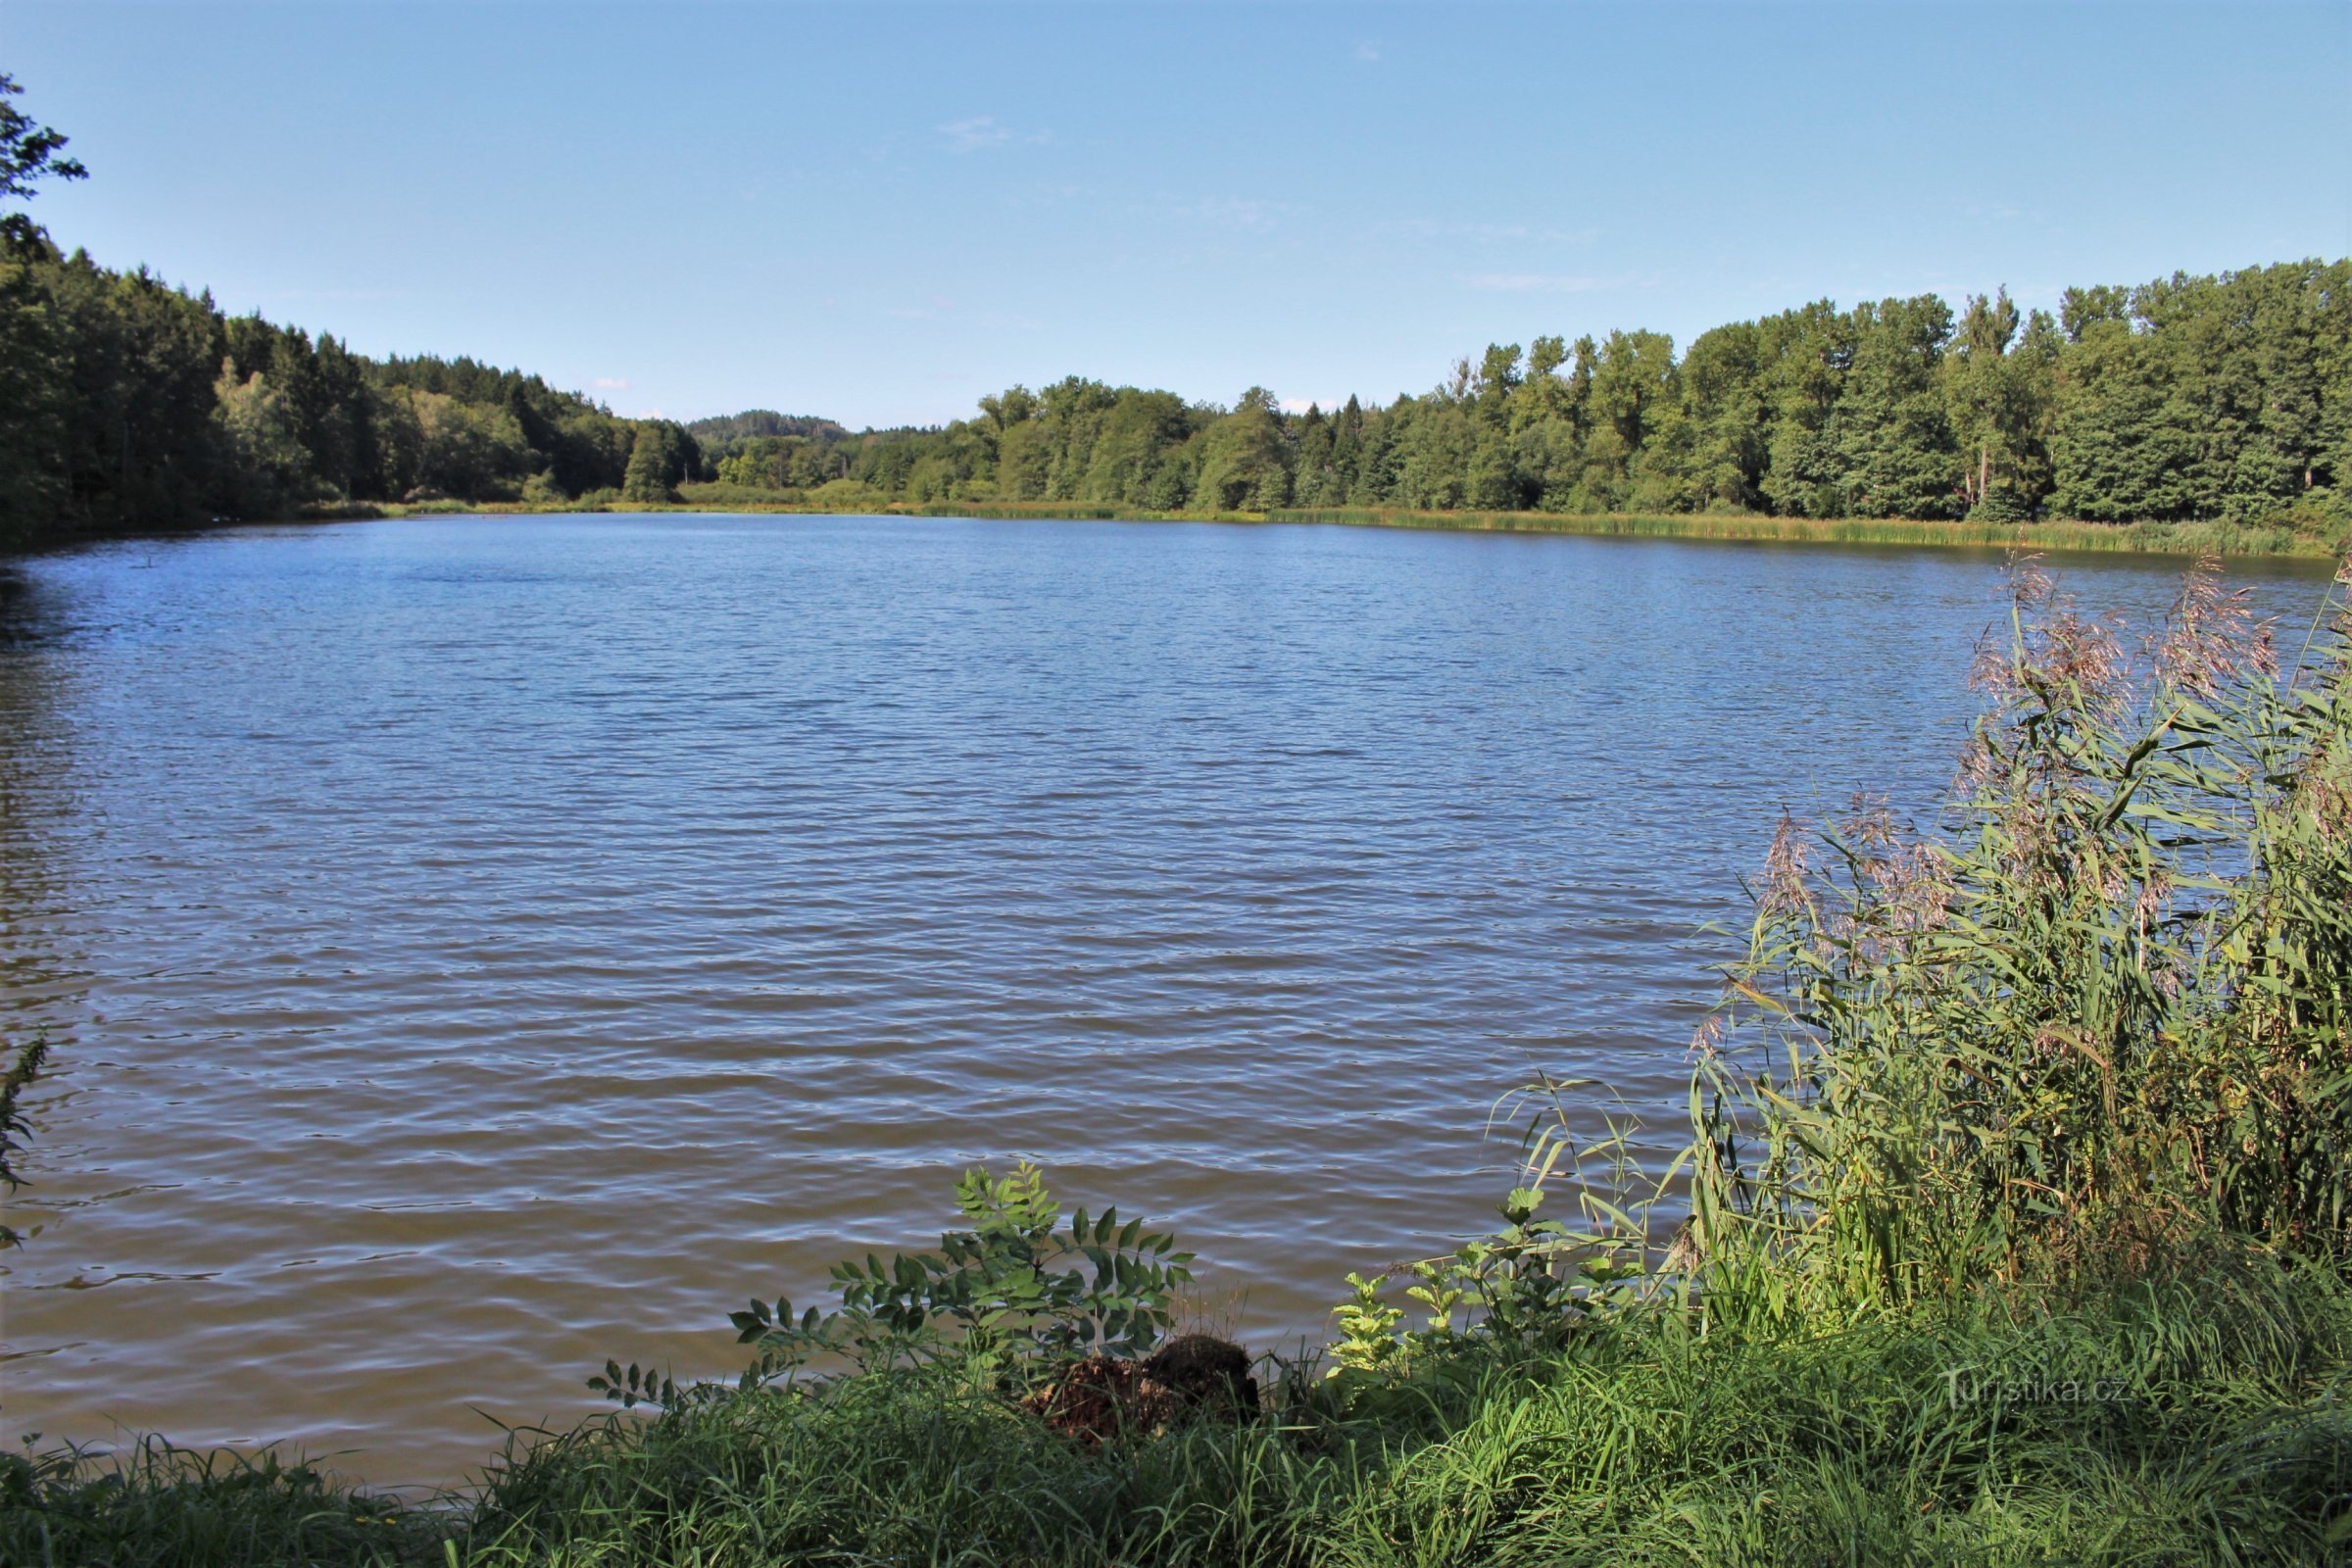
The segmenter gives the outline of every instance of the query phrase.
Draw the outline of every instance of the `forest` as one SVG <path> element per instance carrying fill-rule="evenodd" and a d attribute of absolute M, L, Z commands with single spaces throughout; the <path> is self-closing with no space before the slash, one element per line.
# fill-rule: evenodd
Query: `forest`
<path fill-rule="evenodd" d="M 2352 262 L 2309 260 L 2065 290 L 2056 313 L 2023 309 L 2000 288 L 1951 304 L 1934 293 L 1839 306 L 1827 299 L 1701 332 L 1685 347 L 1650 329 L 1536 337 L 1459 359 L 1431 390 L 1295 413 L 1257 386 L 1228 406 L 1078 377 L 981 397 L 974 416 L 937 427 L 850 430 L 832 420 L 759 411 L 688 423 L 628 417 L 524 371 L 428 356 L 370 358 L 329 334 L 223 312 L 210 295 L 65 251 L 21 209 L 0 220 L 0 541 L 21 544 L 133 528 L 297 516 L 373 503 L 657 504 L 680 500 L 810 505 L 1096 503 L 1172 513 L 1348 507 L 1603 514 L 1746 513 L 1785 516 L 2243 523 L 2336 538 L 2352 526 Z M 61 135 L 16 110 L 17 84 L 0 75 L 0 200 L 25 201 L 41 180 L 82 177 Z"/>
<path fill-rule="evenodd" d="M 826 502 L 1083 501 L 1202 512 L 1371 506 L 1577 514 L 1743 512 L 1797 516 L 2264 522 L 2326 532 L 2351 522 L 2352 264 L 2314 261 L 2066 291 L 2058 315 L 2021 311 L 2001 290 L 1953 308 L 1934 294 L 1838 308 L 1827 300 L 1703 332 L 1679 354 L 1670 336 L 1642 330 L 1491 346 L 1426 393 L 1293 415 L 1256 387 L 1228 409 L 1072 377 L 1034 393 L 1022 386 L 980 400 L 979 416 L 938 429 L 849 432 L 755 415 L 692 425 L 708 474 L 732 486 L 793 491 Z"/>

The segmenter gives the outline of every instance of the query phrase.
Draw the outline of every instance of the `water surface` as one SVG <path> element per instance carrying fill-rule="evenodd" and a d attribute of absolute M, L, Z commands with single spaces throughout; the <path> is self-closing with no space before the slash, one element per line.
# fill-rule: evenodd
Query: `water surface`
<path fill-rule="evenodd" d="M 1318 1330 L 1344 1271 L 1440 1249 L 1490 1215 L 1509 1145 L 1484 1136 L 1492 1102 L 1538 1070 L 1604 1081 L 1634 1106 L 1672 1113 L 1727 919 L 1783 806 L 1817 811 L 1867 786 L 1919 809 L 1940 795 L 1971 706 L 1961 684 L 1974 639 L 1996 617 L 1997 563 L 1985 555 L 1295 527 L 678 515 L 427 519 L 235 531 L 25 562 L 0 603 L 0 1030 L 47 1029 L 57 1052 L 14 1221 L 40 1233 L 6 1262 L 3 1439 L 159 1429 L 184 1442 L 296 1439 L 381 1482 L 457 1480 L 508 1423 L 576 1419 L 606 1354 L 719 1373 L 740 1364 L 722 1314 L 754 1293 L 810 1298 L 835 1256 L 936 1235 L 959 1164 L 1036 1156 L 1073 1199 L 1172 1221 L 1255 1344 Z M 2062 565 L 2086 603 L 2152 624 L 2178 565 L 2090 557 Z M 2286 568 L 2252 583 L 2263 605 L 2307 621 L 2322 581 Z"/>

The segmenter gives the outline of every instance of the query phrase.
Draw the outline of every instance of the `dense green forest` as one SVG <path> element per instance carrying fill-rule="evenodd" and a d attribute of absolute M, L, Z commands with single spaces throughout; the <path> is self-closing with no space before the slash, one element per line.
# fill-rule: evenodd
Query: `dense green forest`
<path fill-rule="evenodd" d="M 752 415 L 693 425 L 708 475 L 733 486 L 795 491 L 819 501 L 1068 501 L 1210 511 L 1344 507 L 1597 513 L 1750 512 L 1798 516 L 2270 522 L 2333 532 L 2352 519 L 2352 264 L 2308 262 L 2066 291 L 2059 315 L 2022 311 L 1999 290 L 1954 309 L 1934 294 L 1838 308 L 1827 300 L 1703 332 L 1679 355 L 1671 337 L 1646 330 L 1492 346 L 1427 393 L 1290 415 L 1261 387 L 1226 409 L 1079 378 L 981 399 L 979 416 L 939 429 L 850 432 L 813 422 Z"/>
<path fill-rule="evenodd" d="M 821 505 L 1068 502 L 1206 513 L 1342 507 L 1544 512 L 2243 523 L 2335 536 L 2352 525 L 2352 262 L 2314 260 L 2065 291 L 2058 315 L 2019 309 L 2000 289 L 1953 307 L 1934 294 L 1838 307 L 1828 299 L 1703 332 L 1686 347 L 1646 329 L 1491 346 L 1425 393 L 1294 414 L 1254 386 L 1230 408 L 1079 378 L 980 398 L 977 416 L 941 426 L 853 432 L 828 419 L 756 412 L 690 424 L 620 417 L 584 396 L 467 359 L 364 357 L 331 335 L 222 313 L 211 297 L 64 251 L 20 209 L 0 222 L 0 538 L 20 542 L 121 528 L 291 515 L 323 506 L 376 502 L 657 503 L 701 480 L 711 498 Z M 82 177 L 59 134 L 15 109 L 16 83 L 0 75 L 0 198 L 23 203 L 43 179 Z"/>

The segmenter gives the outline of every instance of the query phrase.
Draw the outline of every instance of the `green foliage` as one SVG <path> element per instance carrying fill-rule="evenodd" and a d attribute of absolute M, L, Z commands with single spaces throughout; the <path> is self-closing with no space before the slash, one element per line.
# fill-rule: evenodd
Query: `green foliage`
<path fill-rule="evenodd" d="M 49 1054 L 46 1037 L 39 1036 L 20 1047 L 5 1073 L 0 1073 L 0 1193 L 12 1194 L 24 1184 L 13 1161 L 24 1143 L 26 1129 L 20 1102 L 22 1093 L 37 1080 Z M 4 1222 L 0 1220 L 0 1251 L 22 1245 L 23 1238 Z"/>
<path fill-rule="evenodd" d="M 2346 1353 L 2343 1287 L 2324 1273 L 2279 1279 L 2257 1270 L 2131 1287 L 2046 1311 L 1989 1297 L 1850 1331 L 1695 1336 L 1678 1312 L 1643 1312 L 1531 1368 L 1485 1363 L 1468 1391 L 1429 1369 L 1412 1391 L 1441 1414 L 1429 1439 L 1394 1441 L 1396 1459 L 1348 1498 L 1314 1539 L 1314 1559 L 1367 1564 L 1602 1561 L 1623 1564 L 2316 1562 L 2344 1540 L 2340 1496 L 2352 1470 L 2352 1429 L 2312 1372 Z"/>
<path fill-rule="evenodd" d="M 109 271 L 78 251 L 67 256 L 22 211 L 0 215 L 0 545 L 18 545 L 83 531 L 175 525 L 225 516 L 275 516 L 374 499 L 510 500 L 538 478 L 536 493 L 571 497 L 623 482 L 633 426 L 575 395 L 555 392 L 537 378 L 459 360 L 363 360 L 332 337 L 220 313 L 210 297 L 168 286 L 145 271 Z M 22 88 L 0 74 L 0 201 L 27 201 L 43 181 L 84 177 L 59 131 L 35 124 L 10 102 Z M 669 482 L 696 476 L 693 443 L 678 432 Z"/>
<path fill-rule="evenodd" d="M 294 431 L 293 413 L 286 396 L 258 371 L 239 382 L 233 363 L 224 361 L 221 376 L 216 384 L 214 417 L 230 465 L 221 500 L 235 515 L 267 517 L 284 515 L 294 507 L 318 498 L 318 483 L 311 468 L 310 455 Z"/>
<path fill-rule="evenodd" d="M 1329 1348 L 1334 1363 L 1328 1375 L 1336 1377 L 1347 1371 L 1381 1372 L 1400 1358 L 1405 1347 L 1398 1334 L 1406 1315 L 1405 1309 L 1382 1298 L 1385 1274 L 1368 1278 L 1352 1270 L 1345 1277 L 1351 1296 L 1335 1310 L 1340 1336 Z"/>
<path fill-rule="evenodd" d="M 35 538 L 63 512 L 69 488 L 57 455 L 65 441 L 74 404 L 69 392 L 69 344 L 57 312 L 36 269 L 24 259 L 0 253 L 0 547 Z"/>
<path fill-rule="evenodd" d="M 1499 1208 L 1502 1225 L 1493 1234 L 1468 1240 L 1451 1253 L 1394 1266 L 1372 1276 L 1348 1273 L 1349 1298 L 1335 1310 L 1341 1337 L 1331 1346 L 1328 1373 L 1349 1397 L 1378 1385 L 1364 1374 L 1410 1373 L 1426 1361 L 1459 1356 L 1467 1348 L 1514 1359 L 1551 1354 L 1672 1293 L 1671 1281 L 1653 1273 L 1647 1216 L 1656 1200 L 1655 1184 L 1642 1178 L 1629 1127 L 1615 1126 L 1600 1140 L 1578 1144 L 1569 1134 L 1569 1103 L 1587 1084 L 1544 1079 L 1505 1101 L 1536 1105 L 1522 1138 L 1520 1180 Z M 1575 1222 L 1536 1217 L 1551 1186 L 1571 1188 L 1579 1210 Z M 1402 1295 L 1423 1317 L 1419 1327 L 1406 1327 L 1409 1312 L 1384 1294 L 1390 1281 L 1406 1280 Z"/>
<path fill-rule="evenodd" d="M 1672 538 L 2008 549 L 2030 548 L 2071 552 L 2158 554 L 2192 559 L 2201 555 L 2285 555 L 2333 559 L 2335 540 L 2352 540 L 2352 518 L 2339 532 L 2332 514 L 2314 514 L 2300 531 L 2284 522 L 2253 526 L 2214 523 L 2143 523 L 2127 526 L 2041 521 L 2029 524 L 1981 516 L 1958 520 L 1880 519 L 1769 515 L 1713 512 L 1703 514 L 1404 512 L 1383 508 L 1291 508 L 1268 514 L 1265 520 L 1470 531 L 1564 533 L 1606 537 Z"/>
<path fill-rule="evenodd" d="M 2032 517 L 2046 500 L 2051 480 L 2048 430 L 2059 343 L 2054 321 L 2043 312 L 2023 317 L 2002 290 L 1995 298 L 1971 297 L 1942 361 L 1943 386 L 1952 433 L 1958 445 L 1959 499 L 1968 517 L 1992 521 L 2018 521 Z"/>
<path fill-rule="evenodd" d="M 677 501 L 677 486 L 697 473 L 700 460 L 697 445 L 682 427 L 671 421 L 656 419 L 637 423 L 620 488 L 624 501 L 661 503 Z"/>
<path fill-rule="evenodd" d="M 1702 1127 L 1694 1200 L 1711 1304 L 1818 1314 L 1876 1309 L 1964 1295 L 1987 1281 L 2051 1282 L 2097 1268 L 2136 1269 L 2191 1238 L 2226 1237 L 2335 1261 L 2352 1246 L 2352 689 L 2341 626 L 2300 669 L 2274 670 L 2269 642 L 2207 566 L 2194 573 L 2137 675 L 2110 626 L 2082 615 L 2031 564 L 2019 567 L 2010 642 L 1981 660 L 1979 679 L 1992 697 L 1940 832 L 1909 835 L 1867 800 L 1813 837 L 1785 822 L 1759 891 L 1749 949 L 1708 1032 L 1692 1105 Z"/>
<path fill-rule="evenodd" d="M 1230 410 L 1077 377 L 981 398 L 977 417 L 935 428 L 850 431 L 830 420 L 760 411 L 694 423 L 622 419 L 583 397 L 466 359 L 361 359 L 332 337 L 220 313 L 210 299 L 61 254 L 18 212 L 0 243 L 0 545 L 110 529 L 346 509 L 360 502 L 558 502 L 614 491 L 636 505 L 675 504 L 685 486 L 716 480 L 729 495 L 845 509 L 1096 506 L 1120 514 L 1258 515 L 1287 507 L 1619 516 L 1766 514 L 1782 518 L 1967 519 L 1990 529 L 2049 516 L 2139 525 L 2227 524 L 2242 547 L 2273 534 L 2334 542 L 2352 526 L 2352 263 L 2315 261 L 2068 292 L 2058 319 L 2020 313 L 2001 291 L 1953 311 L 1936 295 L 1838 309 L 1827 300 L 1702 333 L 1680 358 L 1666 335 L 1640 330 L 1492 346 L 1426 394 L 1294 416 L 1254 386 Z M 10 107 L 16 83 L 0 76 L 0 196 L 26 198 L 41 178 L 80 177 L 59 135 Z"/>
<path fill-rule="evenodd" d="M 2352 266 L 2313 261 L 2128 288 L 2071 291 L 2062 321 L 2020 310 L 2002 293 L 1970 298 L 1959 314 L 1934 295 L 1838 309 L 1827 301 L 1701 334 L 1678 361 L 1671 339 L 1642 330 L 1491 347 L 1426 394 L 1292 416 L 1255 387 L 1230 412 L 1072 376 L 1038 393 L 1021 386 L 981 400 L 980 417 L 940 428 L 852 432 L 807 419 L 778 435 L 752 434 L 753 416 L 698 423 L 710 463 L 733 481 L 781 489 L 855 478 L 858 505 L 1096 502 L 1144 512 L 1393 509 L 1467 514 L 1768 514 L 1784 518 L 1969 520 L 1990 530 L 2053 516 L 2179 527 L 2225 523 L 2243 549 L 2271 531 L 2330 543 L 2352 528 L 2352 506 L 2339 502 L 2352 428 Z"/>
<path fill-rule="evenodd" d="M 2053 505 L 2065 514 L 2099 521 L 2177 517 L 2193 512 L 2196 500 L 2189 473 L 2195 451 L 2195 433 L 2171 415 L 2171 359 L 2154 339 L 2133 332 L 2128 322 L 2102 319 L 2089 323 L 2067 358 L 2051 441 L 2060 478 Z"/>
<path fill-rule="evenodd" d="M 1257 386 L 1248 390 L 1232 413 L 1215 420 L 1203 434 L 1195 497 L 1202 507 L 1216 511 L 1263 511 L 1288 504 L 1291 494 L 1289 443 L 1285 422 L 1271 393 Z"/>
<path fill-rule="evenodd" d="M 1863 306 L 1852 315 L 1852 360 L 1824 434 L 1834 450 L 1842 513 L 1860 516 L 1942 517 L 1955 514 L 1960 466 L 1938 372 L 1952 326 L 1950 308 L 1934 295 Z"/>
<path fill-rule="evenodd" d="M 1253 1423 L 1189 1423 L 1152 1440 L 1088 1449 L 1047 1430 L 963 1367 L 941 1364 L 734 1395 L 642 1420 L 615 1414 L 558 1437 L 516 1441 L 472 1496 L 405 1501 L 343 1489 L 314 1466 L 139 1446 L 124 1456 L 0 1457 L 0 1560 L 25 1568 L 196 1568 L 396 1564 L 408 1568 L 667 1568 L 685 1564 L 843 1562 L 1056 1565 L 1336 1564 L 1356 1568 L 1592 1562 L 1638 1568 L 1815 1568 L 1821 1564 L 2301 1565 L 2338 1560 L 2347 1543 L 2352 1431 L 2336 1393 L 2352 1370 L 2352 1298 L 2329 1271 L 2286 1270 L 2257 1259 L 2044 1301 L 1988 1295 L 1854 1328 L 1700 1335 L 1664 1303 L 1538 1357 L 1467 1341 L 1336 1413 L 1308 1383 Z"/>
<path fill-rule="evenodd" d="M 16 1568 L 302 1568 L 323 1563 L 368 1568 L 391 1564 L 445 1568 L 448 1525 L 440 1509 L 341 1485 L 324 1468 L 306 1462 L 287 1463 L 272 1451 L 253 1456 L 179 1448 L 155 1438 L 141 1438 L 124 1452 L 112 1455 L 69 1449 L 44 1453 L 0 1451 L 0 1560 Z"/>
<path fill-rule="evenodd" d="M 738 1388 L 756 1388 L 820 1358 L 837 1358 L 864 1372 L 944 1360 L 994 1366 L 1018 1383 L 1066 1360 L 1097 1352 L 1139 1357 L 1156 1343 L 1171 1321 L 1175 1293 L 1192 1279 L 1193 1253 L 1178 1250 L 1171 1235 L 1147 1231 L 1142 1220 L 1121 1221 L 1114 1206 L 1092 1218 L 1082 1207 L 1065 1220 L 1039 1168 L 1025 1161 L 1001 1178 L 980 1167 L 962 1173 L 956 1201 L 968 1229 L 944 1233 L 935 1251 L 843 1260 L 830 1270 L 842 1305 L 830 1311 L 809 1305 L 796 1316 L 790 1299 L 758 1300 L 729 1316 L 741 1342 L 758 1352 Z M 610 1362 L 589 1387 L 624 1404 L 680 1402 L 681 1391 L 663 1375 Z"/>
<path fill-rule="evenodd" d="M 61 255 L 21 214 L 11 214 L 0 259 L 0 544 L 115 528 L 343 508 L 362 501 L 555 503 L 613 491 L 636 505 L 675 504 L 684 486 L 716 480 L 726 496 L 843 509 L 1096 506 L 1120 514 L 1261 514 L 1287 507 L 1619 516 L 1767 514 L 1780 518 L 1959 519 L 1994 529 L 2049 516 L 2143 526 L 2227 525 L 2241 549 L 2278 534 L 2332 543 L 2352 530 L 2352 263 L 2315 261 L 2068 292 L 2058 318 L 2020 312 L 2002 292 L 1970 298 L 1959 315 L 1935 295 L 1838 309 L 1828 300 L 1700 334 L 1681 357 L 1665 335 L 1640 330 L 1491 346 L 1426 394 L 1294 416 L 1254 386 L 1230 410 L 1077 377 L 981 398 L 976 417 L 934 428 L 850 431 L 830 420 L 759 411 L 704 421 L 629 420 L 531 376 L 464 359 L 360 359 L 332 337 L 219 313 L 209 299 Z M 79 177 L 59 134 L 19 115 L 0 76 L 0 196 L 26 197 L 40 178 Z"/>

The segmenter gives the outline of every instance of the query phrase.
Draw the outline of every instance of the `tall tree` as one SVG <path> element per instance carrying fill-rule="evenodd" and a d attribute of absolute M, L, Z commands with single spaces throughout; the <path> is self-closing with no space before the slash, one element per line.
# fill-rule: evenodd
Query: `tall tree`
<path fill-rule="evenodd" d="M 1934 295 L 1863 305 L 1853 312 L 1854 356 L 1829 425 L 1845 511 L 1860 516 L 1943 517 L 1957 514 L 1959 460 L 1937 375 L 1952 324 L 1950 307 Z"/>
<path fill-rule="evenodd" d="M 1694 510 L 1753 510 L 1764 505 L 1762 482 L 1770 459 L 1769 411 L 1761 375 L 1764 333 L 1756 323 L 1742 322 L 1712 329 L 1693 339 L 1681 364 L 1680 385 L 1688 433 L 1675 468 L 1681 499 Z M 1662 453 L 1658 469 L 1668 467 Z"/>
<path fill-rule="evenodd" d="M 1949 422 L 1959 451 L 1961 499 L 1967 516 L 2013 521 L 2031 516 L 2049 488 L 2046 430 L 2057 343 L 2048 316 L 2037 313 L 2029 323 L 2002 288 L 1993 297 L 1970 296 L 1942 364 Z"/>
<path fill-rule="evenodd" d="M 2099 316 L 2078 318 L 2073 329 L 2079 334 L 2059 368 L 2052 446 L 2058 483 L 2052 506 L 2060 515 L 2094 521 L 2173 520 L 2194 515 L 2194 492 L 2190 471 L 2196 456 L 2195 435 L 2171 416 L 2175 406 L 2167 354 L 2149 338 L 2133 331 L 2130 321 Z"/>
<path fill-rule="evenodd" d="M 637 502 L 662 502 L 677 500 L 676 490 L 692 461 L 690 439 L 679 425 L 667 420 L 652 419 L 638 422 L 621 488 L 622 499 Z"/>
<path fill-rule="evenodd" d="M 1204 434 L 1196 497 L 1198 506 L 1216 511 L 1263 511 L 1289 505 L 1291 489 L 1287 441 L 1274 396 L 1264 388 L 1253 386 L 1246 391 L 1231 413 L 1216 420 Z"/>
<path fill-rule="evenodd" d="M 1758 485 L 1771 511 L 1789 515 L 1829 516 L 1843 509 L 1839 464 L 1829 428 L 1854 359 L 1854 318 L 1825 299 L 1759 320 L 1759 381 L 1769 422 L 1768 466 Z"/>

